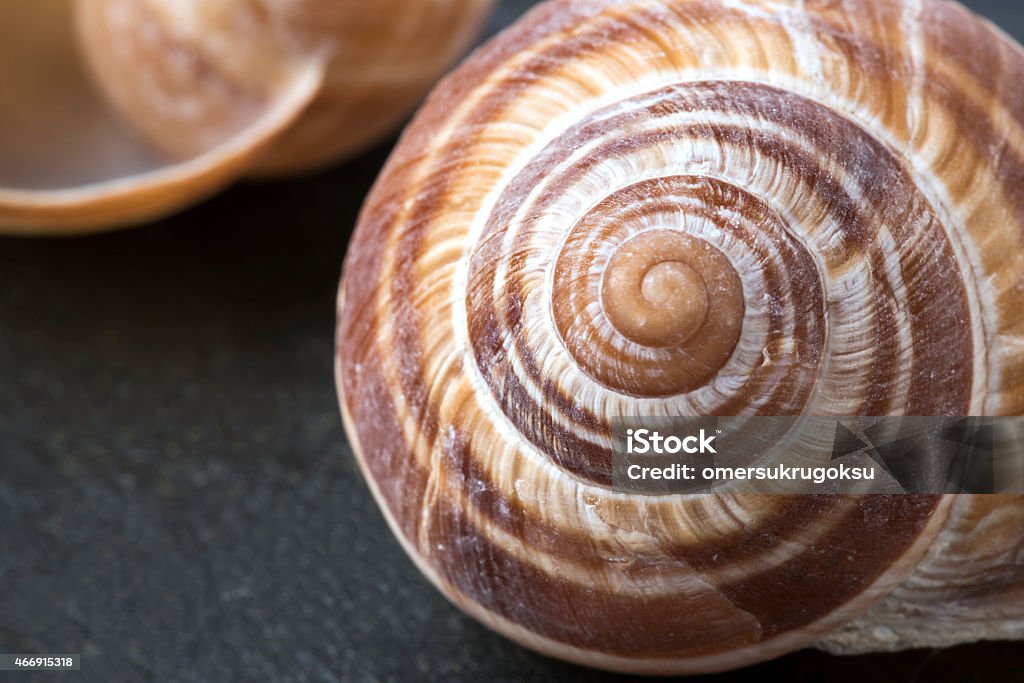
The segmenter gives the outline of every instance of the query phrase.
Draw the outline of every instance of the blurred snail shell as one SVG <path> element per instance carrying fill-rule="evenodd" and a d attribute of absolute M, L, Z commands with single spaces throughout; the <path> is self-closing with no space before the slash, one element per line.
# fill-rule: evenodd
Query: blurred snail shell
<path fill-rule="evenodd" d="M 1024 51 L 1001 32 L 958 5 L 940 0 L 558 0 L 544 4 L 473 57 L 437 88 L 400 142 L 368 200 L 350 249 L 340 292 L 336 366 L 343 418 L 361 466 L 392 528 L 420 569 L 460 608 L 517 642 L 550 655 L 606 669 L 661 674 L 708 672 L 742 666 L 813 644 L 842 653 L 945 645 L 985 638 L 1024 638 L 1024 500 L 1021 496 L 629 495 L 612 490 L 610 420 L 618 415 L 1019 415 L 1024 407 L 1024 90 Z"/>
<path fill-rule="evenodd" d="M 0 233 L 61 234 L 109 229 L 150 220 L 193 203 L 241 177 L 307 172 L 357 153 L 394 130 L 440 74 L 472 43 L 492 0 L 389 0 L 371 3 L 340 0 L 8 0 L 0 10 L 0 67 L 5 71 L 0 122 Z"/>

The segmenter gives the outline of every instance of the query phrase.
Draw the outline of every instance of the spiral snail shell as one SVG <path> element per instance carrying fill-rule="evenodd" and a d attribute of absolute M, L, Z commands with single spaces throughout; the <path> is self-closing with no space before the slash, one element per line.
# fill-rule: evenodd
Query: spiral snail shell
<path fill-rule="evenodd" d="M 393 130 L 440 75 L 470 44 L 493 0 L 391 0 L 368 3 L 339 0 L 7 0 L 0 9 L 0 66 L 4 74 L 0 101 L 0 233 L 63 234 L 116 228 L 159 217 L 199 200 L 243 176 L 276 176 L 312 170 L 359 152 Z"/>
<path fill-rule="evenodd" d="M 845 653 L 949 644 L 985 638 L 1024 638 L 1024 497 L 1013 495 L 707 495 L 629 496 L 610 488 L 610 420 L 618 415 L 1019 415 L 1024 407 L 1024 91 L 1024 51 L 993 26 L 943 0 L 557 0 L 544 4 L 477 54 L 437 88 L 406 133 L 370 195 L 350 249 L 339 295 L 337 373 L 343 418 L 361 466 L 394 531 L 422 571 L 458 606 L 506 636 L 548 655 L 609 669 L 652 674 L 709 672 L 742 666 L 811 645 Z"/>

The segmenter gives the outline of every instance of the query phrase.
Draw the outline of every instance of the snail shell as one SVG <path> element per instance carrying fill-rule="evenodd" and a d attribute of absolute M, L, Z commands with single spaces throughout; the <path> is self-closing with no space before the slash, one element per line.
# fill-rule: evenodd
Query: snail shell
<path fill-rule="evenodd" d="M 348 255 L 339 298 L 337 373 L 343 418 L 369 484 L 397 536 L 422 571 L 458 606 L 504 635 L 546 654 L 598 667 L 641 673 L 696 673 L 742 666 L 810 645 L 846 652 L 944 645 L 981 638 L 1024 637 L 1024 501 L 1021 496 L 629 495 L 611 490 L 611 418 L 670 415 L 1018 415 L 1024 408 L 1024 296 L 1024 51 L 996 29 L 955 4 L 937 0 L 555 0 L 536 9 L 439 85 L 399 144 L 368 200 Z"/>
<path fill-rule="evenodd" d="M 270 2 L 241 2 L 237 0 L 76 0 L 86 56 L 100 83 L 120 111 L 152 140 L 178 158 L 190 158 L 230 139 L 248 127 L 306 66 L 315 63 L 323 83 L 300 117 L 255 166 L 258 173 L 290 173 L 315 168 L 361 150 L 392 131 L 441 74 L 469 45 L 488 8 L 489 0 L 379 0 L 370 4 L 348 0 L 289 0 Z"/>
<path fill-rule="evenodd" d="M 244 175 L 278 175 L 308 171 L 360 152 L 396 127 L 444 69 L 468 47 L 493 0 L 392 0 L 364 4 L 352 0 L 7 0 L 0 9 L 0 62 L 5 78 L 0 93 L 0 233 L 59 234 L 109 229 L 153 219 L 193 203 Z"/>

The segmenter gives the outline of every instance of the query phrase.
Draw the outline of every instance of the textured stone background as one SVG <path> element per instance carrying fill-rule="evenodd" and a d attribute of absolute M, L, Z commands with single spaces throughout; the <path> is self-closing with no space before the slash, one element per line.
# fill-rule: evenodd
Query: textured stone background
<path fill-rule="evenodd" d="M 587 681 L 616 679 L 544 659 L 503 640 L 456 611 L 422 579 L 391 536 L 357 472 L 337 416 L 332 370 L 334 297 L 342 256 L 360 204 L 388 150 L 383 148 L 328 174 L 292 183 L 240 186 L 186 214 L 137 231 L 66 241 L 0 240 L 0 652 L 80 652 L 85 656 L 80 674 L 0 674 L 0 680 L 151 681 L 155 682 L 489 680 Z M 1024 651 L 1018 644 L 987 644 L 950 650 L 838 660 L 818 652 L 799 653 L 759 667 L 707 680 L 760 682 L 765 676 L 835 681 L 1021 681 Z M 1024 4 L 1004 0 L 972 3 L 1019 38 L 1024 37 Z M 530 2 L 504 2 L 491 29 L 513 21 Z"/>

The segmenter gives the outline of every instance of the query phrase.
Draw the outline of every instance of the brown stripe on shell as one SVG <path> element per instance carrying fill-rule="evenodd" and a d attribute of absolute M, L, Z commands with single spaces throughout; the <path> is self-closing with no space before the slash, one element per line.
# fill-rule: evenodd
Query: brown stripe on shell
<path fill-rule="evenodd" d="M 441 443 L 442 458 L 434 465 L 444 471 L 443 479 L 457 505 L 480 515 L 481 521 L 517 538 L 532 556 L 545 556 L 571 564 L 582 564 L 597 569 L 615 552 L 616 539 L 599 539 L 582 529 L 561 528 L 530 514 L 518 500 L 497 489 L 479 459 L 472 455 L 485 451 L 486 442 L 456 428 Z M 706 500 L 696 496 L 682 500 L 673 505 L 644 510 L 642 518 L 631 519 L 628 523 L 657 539 L 657 552 L 684 555 L 694 562 L 700 561 L 709 566 L 735 546 L 740 537 L 779 538 L 806 524 L 808 506 L 812 504 L 815 514 L 839 514 L 843 498 L 836 496 L 819 497 L 812 503 L 804 496 L 776 495 L 758 501 L 761 516 L 751 521 L 731 519 L 738 532 L 729 534 L 710 534 L 698 543 L 684 539 L 677 528 L 679 517 L 698 520 L 707 517 Z M 421 483 L 428 475 L 424 468 L 417 468 L 416 481 Z M 747 561 L 755 562 L 759 555 L 748 546 Z M 727 515 L 729 510 L 723 507 L 715 511 Z M 432 505 L 429 517 L 437 511 Z"/>

